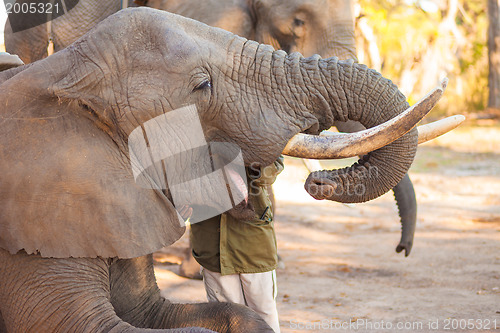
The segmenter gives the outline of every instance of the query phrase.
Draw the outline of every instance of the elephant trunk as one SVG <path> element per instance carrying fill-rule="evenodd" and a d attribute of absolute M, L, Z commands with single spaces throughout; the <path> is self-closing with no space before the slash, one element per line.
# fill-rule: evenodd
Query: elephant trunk
<path fill-rule="evenodd" d="M 393 189 L 394 194 L 398 207 L 401 220 L 401 239 L 395 251 L 399 253 L 405 249 L 405 256 L 409 256 L 412 248 L 416 225 L 417 207 L 416 198 L 413 185 L 407 173 L 403 178 Z"/>
<path fill-rule="evenodd" d="M 289 82 L 291 91 L 301 92 L 298 97 L 304 105 L 317 118 L 318 126 L 311 127 L 308 131 L 317 132 L 330 127 L 334 121 L 354 120 L 369 128 L 376 126 L 393 118 L 409 107 L 405 97 L 390 80 L 384 78 L 377 72 L 352 61 L 339 61 L 336 57 L 322 60 L 318 57 L 303 58 L 293 53 L 286 58 L 292 67 Z M 417 130 L 412 129 L 402 137 L 383 147 L 365 155 L 353 166 L 337 170 L 325 170 L 312 173 L 306 181 L 305 188 L 315 199 L 326 199 L 346 203 L 364 202 L 378 197 L 394 187 L 403 177 L 409 168 L 416 153 L 418 137 Z"/>

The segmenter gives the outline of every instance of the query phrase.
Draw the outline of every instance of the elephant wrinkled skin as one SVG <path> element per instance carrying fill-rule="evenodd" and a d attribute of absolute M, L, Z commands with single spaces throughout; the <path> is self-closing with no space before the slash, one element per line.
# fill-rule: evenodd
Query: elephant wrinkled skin
<path fill-rule="evenodd" d="M 43 332 L 60 331 L 83 332 L 142 332 L 144 327 L 159 329 L 200 326 L 222 332 L 266 332 L 270 328 L 248 309 L 232 304 L 173 305 L 159 296 L 151 264 L 151 253 L 176 241 L 184 233 L 168 192 L 140 187 L 134 181 L 127 144 L 130 133 L 152 119 L 188 105 L 196 105 L 206 142 L 226 142 L 240 147 L 246 165 L 253 163 L 267 165 L 276 160 L 291 137 L 301 132 L 317 134 L 337 121 L 355 120 L 370 128 L 394 117 L 408 108 L 408 103 L 394 84 L 366 66 L 336 59 L 304 58 L 298 53 L 289 54 L 180 16 L 147 8 L 123 10 L 102 22 L 88 34 L 70 46 L 41 61 L 2 72 L 0 94 L 5 106 L 0 112 L 0 171 L 3 177 L 0 192 L 0 285 L 0 313 L 9 332 Z M 339 190 L 330 199 L 357 202 L 371 199 L 393 188 L 405 176 L 417 149 L 417 130 L 413 129 L 394 142 L 365 156 L 352 167 L 325 172 L 325 181 Z M 361 185 L 367 190 L 363 193 L 350 194 L 350 187 Z M 201 188 L 193 197 L 205 198 L 210 188 Z M 379 169 L 378 177 L 370 177 L 369 168 Z M 194 328 L 177 331 L 204 331 Z"/>

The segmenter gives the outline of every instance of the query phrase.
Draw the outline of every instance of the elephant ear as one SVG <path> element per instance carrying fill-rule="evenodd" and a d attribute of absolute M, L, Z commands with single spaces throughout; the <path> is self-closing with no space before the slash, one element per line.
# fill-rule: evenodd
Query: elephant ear
<path fill-rule="evenodd" d="M 0 94 L 3 106 L 0 113 L 0 246 L 13 254 L 24 249 L 28 254 L 38 253 L 45 257 L 112 257 L 129 258 L 145 255 L 175 242 L 185 230 L 179 221 L 177 212 L 162 192 L 140 187 L 135 183 L 126 148 L 121 145 L 97 124 L 88 110 L 74 102 L 57 101 L 52 97 L 42 95 L 48 90 L 38 84 L 43 76 L 33 72 L 33 67 L 22 72 L 1 85 Z"/>

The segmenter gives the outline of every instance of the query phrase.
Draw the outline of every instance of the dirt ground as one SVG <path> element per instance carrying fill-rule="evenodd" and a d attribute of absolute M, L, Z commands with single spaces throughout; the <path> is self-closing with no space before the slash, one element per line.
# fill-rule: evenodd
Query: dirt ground
<path fill-rule="evenodd" d="M 491 120 L 466 125 L 443 137 L 421 146 L 410 172 L 417 193 L 418 207 L 418 221 L 413 249 L 409 257 L 394 252 L 400 236 L 400 229 L 396 206 L 391 192 L 371 202 L 349 207 L 338 203 L 314 200 L 302 189 L 307 172 L 300 160 L 287 158 L 285 171 L 280 175 L 274 187 L 277 199 L 276 228 L 279 252 L 286 266 L 277 270 L 279 291 L 277 300 L 282 332 L 311 331 L 394 332 L 500 331 L 500 125 Z M 202 282 L 178 277 L 177 259 L 188 243 L 184 237 L 172 247 L 163 250 L 163 257 L 174 263 L 156 265 L 158 282 L 165 297 L 177 302 L 205 302 L 205 294 Z M 322 165 L 329 167 L 341 164 L 329 162 Z"/>

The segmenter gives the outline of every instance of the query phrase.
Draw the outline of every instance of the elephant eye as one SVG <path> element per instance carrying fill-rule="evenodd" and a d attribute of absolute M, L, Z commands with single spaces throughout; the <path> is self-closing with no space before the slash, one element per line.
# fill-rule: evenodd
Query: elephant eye
<path fill-rule="evenodd" d="M 297 18 L 294 18 L 293 25 L 297 27 L 300 27 L 304 25 L 306 23 L 302 20 Z"/>
<path fill-rule="evenodd" d="M 194 91 L 201 90 L 207 88 L 207 89 L 211 89 L 212 85 L 210 81 L 211 80 L 204 80 L 197 85 L 195 87 L 193 90 Z"/>

